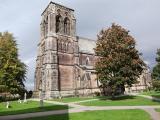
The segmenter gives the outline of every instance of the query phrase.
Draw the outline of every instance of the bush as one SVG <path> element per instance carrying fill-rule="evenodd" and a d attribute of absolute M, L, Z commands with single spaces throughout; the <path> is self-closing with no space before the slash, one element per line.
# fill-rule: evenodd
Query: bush
<path fill-rule="evenodd" d="M 156 91 L 160 91 L 160 80 L 153 80 L 152 83 L 153 89 Z"/>
<path fill-rule="evenodd" d="M 27 98 L 31 98 L 33 94 L 33 91 L 29 91 L 27 94 Z"/>
<path fill-rule="evenodd" d="M 17 94 L 3 93 L 0 95 L 0 102 L 10 101 L 17 100 L 21 97 Z"/>
<path fill-rule="evenodd" d="M 93 93 L 95 94 L 93 95 L 97 96 L 101 96 L 101 93 L 97 91 Z"/>

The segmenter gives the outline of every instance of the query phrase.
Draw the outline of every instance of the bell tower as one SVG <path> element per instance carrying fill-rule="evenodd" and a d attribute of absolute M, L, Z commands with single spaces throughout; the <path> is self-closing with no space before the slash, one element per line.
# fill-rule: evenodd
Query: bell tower
<path fill-rule="evenodd" d="M 53 2 L 50 2 L 49 4 L 42 14 L 42 18 L 40 26 L 41 30 L 41 39 L 39 44 L 38 45 L 38 53 L 36 62 L 35 81 L 35 91 L 43 92 L 43 94 L 45 98 L 52 98 L 61 96 L 61 94 L 73 94 L 73 92 L 68 93 L 62 92 L 60 91 L 73 91 L 74 89 L 74 66 L 79 63 L 78 60 L 78 42 L 76 38 L 76 20 L 74 16 L 74 10 L 70 8 L 63 6 Z"/>

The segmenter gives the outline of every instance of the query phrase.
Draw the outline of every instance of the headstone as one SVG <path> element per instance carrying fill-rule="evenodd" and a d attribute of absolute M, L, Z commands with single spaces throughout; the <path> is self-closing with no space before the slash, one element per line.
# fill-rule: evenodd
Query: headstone
<path fill-rule="evenodd" d="M 44 105 L 43 100 L 43 94 L 41 90 L 40 95 L 40 107 L 43 107 L 43 103 Z"/>
<path fill-rule="evenodd" d="M 18 103 L 21 103 L 21 99 L 20 100 L 19 98 Z"/>
<path fill-rule="evenodd" d="M 44 100 L 40 99 L 40 107 L 43 107 L 43 101 Z"/>
<path fill-rule="evenodd" d="M 59 96 L 59 99 L 62 99 L 62 96 Z"/>
<path fill-rule="evenodd" d="M 25 92 L 24 97 L 24 102 L 23 100 L 24 103 L 27 102 L 26 96 L 27 98 L 27 94 Z"/>
<path fill-rule="evenodd" d="M 7 110 L 8 109 L 10 105 L 10 104 L 7 100 L 6 105 Z"/>

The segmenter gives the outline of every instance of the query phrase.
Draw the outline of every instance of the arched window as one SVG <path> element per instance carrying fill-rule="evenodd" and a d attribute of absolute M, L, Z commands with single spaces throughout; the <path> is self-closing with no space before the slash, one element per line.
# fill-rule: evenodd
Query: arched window
<path fill-rule="evenodd" d="M 60 32 L 61 26 L 61 24 L 62 18 L 60 14 L 56 16 L 56 33 Z"/>
<path fill-rule="evenodd" d="M 57 56 L 53 55 L 53 63 L 57 62 L 56 61 L 56 57 Z"/>
<path fill-rule="evenodd" d="M 63 51 L 63 42 L 61 42 L 61 51 Z"/>
<path fill-rule="evenodd" d="M 61 42 L 62 41 L 58 42 L 58 50 L 61 51 Z"/>
<path fill-rule="evenodd" d="M 47 77 L 49 77 L 49 70 L 47 70 Z"/>
<path fill-rule="evenodd" d="M 48 15 L 45 20 L 43 22 L 42 26 L 43 36 L 46 36 L 48 32 Z"/>
<path fill-rule="evenodd" d="M 46 36 L 48 33 L 48 17 L 47 15 L 45 26 Z"/>
<path fill-rule="evenodd" d="M 68 52 L 68 43 L 65 44 L 66 48 L 66 52 Z"/>
<path fill-rule="evenodd" d="M 72 51 L 72 46 L 70 42 L 69 42 L 67 46 L 67 50 L 70 54 Z"/>
<path fill-rule="evenodd" d="M 64 52 L 67 52 L 67 43 L 64 43 Z"/>
<path fill-rule="evenodd" d="M 54 77 L 58 75 L 57 74 L 54 70 L 53 72 L 53 75 Z"/>
<path fill-rule="evenodd" d="M 70 22 L 67 16 L 64 20 L 64 34 L 70 35 L 68 34 L 70 34 Z"/>
<path fill-rule="evenodd" d="M 86 66 L 90 65 L 89 64 L 89 57 L 87 57 L 86 60 Z"/>
<path fill-rule="evenodd" d="M 45 26 L 44 22 L 42 22 L 41 27 L 41 36 L 44 37 L 45 35 Z"/>

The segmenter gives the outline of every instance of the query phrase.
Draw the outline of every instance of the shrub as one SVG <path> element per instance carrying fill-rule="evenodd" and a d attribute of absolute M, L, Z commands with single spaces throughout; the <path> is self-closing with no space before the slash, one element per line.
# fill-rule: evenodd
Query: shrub
<path fill-rule="evenodd" d="M 159 91 L 160 91 L 160 80 L 153 80 L 152 82 L 153 88 L 154 90 Z"/>

